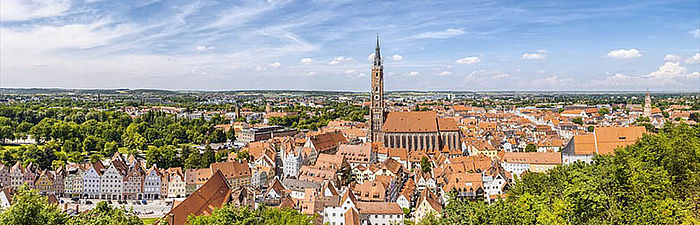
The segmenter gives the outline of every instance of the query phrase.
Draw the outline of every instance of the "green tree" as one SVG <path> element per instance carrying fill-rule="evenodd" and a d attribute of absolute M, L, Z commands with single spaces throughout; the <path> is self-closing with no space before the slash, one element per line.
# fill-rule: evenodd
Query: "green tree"
<path fill-rule="evenodd" d="M 588 126 L 587 129 L 588 132 L 594 132 L 595 128 L 595 126 Z"/>
<path fill-rule="evenodd" d="M 133 215 L 129 215 L 126 210 L 117 208 L 113 208 L 109 206 L 106 202 L 102 201 L 97 203 L 96 207 L 88 212 L 77 215 L 79 216 L 74 217 L 67 221 L 66 225 L 143 225 L 143 223 L 137 216 Z"/>
<path fill-rule="evenodd" d="M 525 148 L 525 152 L 537 152 L 537 148 L 535 144 L 533 143 L 528 143 Z"/>
<path fill-rule="evenodd" d="M 184 163 L 184 167 L 187 169 L 191 169 L 202 168 L 201 166 L 200 168 L 201 157 L 199 153 L 197 152 L 191 152 L 187 158 Z"/>
<path fill-rule="evenodd" d="M 0 213 L 0 224 L 15 225 L 60 225 L 64 224 L 68 221 L 68 217 L 60 211 L 56 204 L 48 204 L 47 198 L 39 195 L 35 190 L 31 190 L 23 186 L 18 191 L 12 198 L 12 205 L 4 209 Z"/>
<path fill-rule="evenodd" d="M 210 167 L 209 166 L 209 165 L 216 162 L 216 156 L 214 151 L 211 147 L 210 145 L 206 145 L 205 148 L 205 149 L 201 158 L 200 164 L 200 168 Z"/>
<path fill-rule="evenodd" d="M 246 150 L 242 150 L 244 151 L 239 151 L 236 156 L 237 156 L 237 159 L 241 161 L 248 161 L 250 159 L 250 155 L 248 151 Z"/>
<path fill-rule="evenodd" d="M 583 125 L 583 121 L 581 117 L 575 117 L 577 118 L 573 118 L 572 121 L 574 124 Z"/>
<path fill-rule="evenodd" d="M 598 111 L 598 113 L 602 116 L 603 116 L 609 113 L 611 111 L 607 108 L 603 107 L 602 109 L 601 107 Z"/>
<path fill-rule="evenodd" d="M 421 159 L 420 166 L 421 164 L 421 169 L 423 172 L 430 173 L 432 168 L 432 165 L 428 157 L 424 156 Z"/>
<path fill-rule="evenodd" d="M 309 225 L 313 220 L 313 218 L 302 214 L 293 209 L 287 209 L 269 208 L 262 206 L 255 210 L 252 210 L 247 207 L 238 207 L 227 205 L 220 209 L 216 209 L 211 215 L 191 216 L 187 219 L 190 225 L 259 225 L 274 224 L 297 225 Z"/>

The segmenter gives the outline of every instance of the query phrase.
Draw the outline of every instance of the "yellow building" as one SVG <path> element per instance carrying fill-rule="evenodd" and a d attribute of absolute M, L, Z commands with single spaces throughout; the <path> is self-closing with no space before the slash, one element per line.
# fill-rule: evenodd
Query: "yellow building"
<path fill-rule="evenodd" d="M 44 194 L 53 193 L 54 183 L 53 175 L 48 170 L 44 170 L 40 175 L 35 182 L 35 188 L 39 190 L 40 192 Z"/>

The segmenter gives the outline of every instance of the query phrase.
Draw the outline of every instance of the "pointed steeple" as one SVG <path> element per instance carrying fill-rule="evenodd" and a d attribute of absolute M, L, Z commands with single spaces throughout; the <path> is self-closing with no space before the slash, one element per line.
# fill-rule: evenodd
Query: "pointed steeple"
<path fill-rule="evenodd" d="M 377 34 L 376 48 L 375 49 L 374 64 L 372 65 L 377 66 L 382 66 L 382 63 L 380 51 L 380 47 L 379 34 Z"/>

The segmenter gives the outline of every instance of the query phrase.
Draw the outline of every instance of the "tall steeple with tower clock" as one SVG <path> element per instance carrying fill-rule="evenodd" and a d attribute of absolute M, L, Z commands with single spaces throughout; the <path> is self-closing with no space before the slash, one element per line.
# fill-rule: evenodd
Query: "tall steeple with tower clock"
<path fill-rule="evenodd" d="M 377 39 L 373 64 L 371 68 L 371 95 L 370 118 L 370 140 L 373 142 L 382 142 L 382 129 L 385 119 L 384 96 L 383 63 L 381 57 L 380 50 L 379 35 Z"/>

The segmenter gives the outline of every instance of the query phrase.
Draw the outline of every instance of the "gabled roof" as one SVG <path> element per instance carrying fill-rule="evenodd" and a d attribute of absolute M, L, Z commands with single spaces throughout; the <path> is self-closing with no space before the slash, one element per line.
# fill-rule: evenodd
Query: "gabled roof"
<path fill-rule="evenodd" d="M 182 202 L 176 206 L 159 221 L 165 221 L 172 225 L 184 225 L 187 221 L 187 217 L 191 215 L 210 215 L 213 211 L 213 210 L 221 207 L 229 201 L 232 190 L 223 174 L 219 171 L 216 171 L 208 181 Z M 155 224 L 159 224 L 158 220 Z"/>
<path fill-rule="evenodd" d="M 359 215 L 357 211 L 353 208 L 351 207 L 345 212 L 344 217 L 345 221 L 345 225 L 360 225 Z"/>
<path fill-rule="evenodd" d="M 245 164 L 237 162 L 217 162 L 219 163 L 214 163 L 210 165 L 211 170 L 215 172 L 215 171 L 220 170 L 225 176 L 228 179 L 244 177 L 248 177 L 251 176 L 251 172 L 249 166 Z"/>
<path fill-rule="evenodd" d="M 278 195 L 283 196 L 284 196 L 284 190 L 285 188 L 281 182 L 275 177 L 272 182 L 267 192 L 273 191 L 274 190 Z"/>
<path fill-rule="evenodd" d="M 427 189 L 425 189 L 421 194 L 420 198 L 417 204 L 421 204 L 423 201 L 427 201 L 429 205 L 431 208 L 439 213 L 441 213 L 443 209 L 442 205 L 437 198 L 432 192 Z"/>
<path fill-rule="evenodd" d="M 403 211 L 399 205 L 395 202 L 356 202 L 356 206 L 360 215 L 376 215 L 397 214 L 403 214 Z"/>
<path fill-rule="evenodd" d="M 296 209 L 296 202 L 289 196 L 284 196 L 278 208 L 285 208 Z"/>
<path fill-rule="evenodd" d="M 337 132 L 328 132 L 316 135 L 310 136 L 309 139 L 317 151 L 322 152 L 330 149 L 337 148 L 341 144 L 349 143 L 348 142 L 341 132 L 335 131 Z"/>
<path fill-rule="evenodd" d="M 632 144 L 646 133 L 646 128 L 642 126 L 635 126 L 631 127 L 598 127 L 594 130 L 594 134 L 581 135 L 577 135 L 572 138 L 574 154 L 578 155 L 605 154 L 613 154 L 615 149 L 619 147 L 623 147 Z"/>
<path fill-rule="evenodd" d="M 348 198 L 354 205 L 357 201 L 356 197 L 353 192 L 353 191 L 348 188 L 345 192 L 342 198 L 341 197 L 340 205 L 342 205 Z"/>

